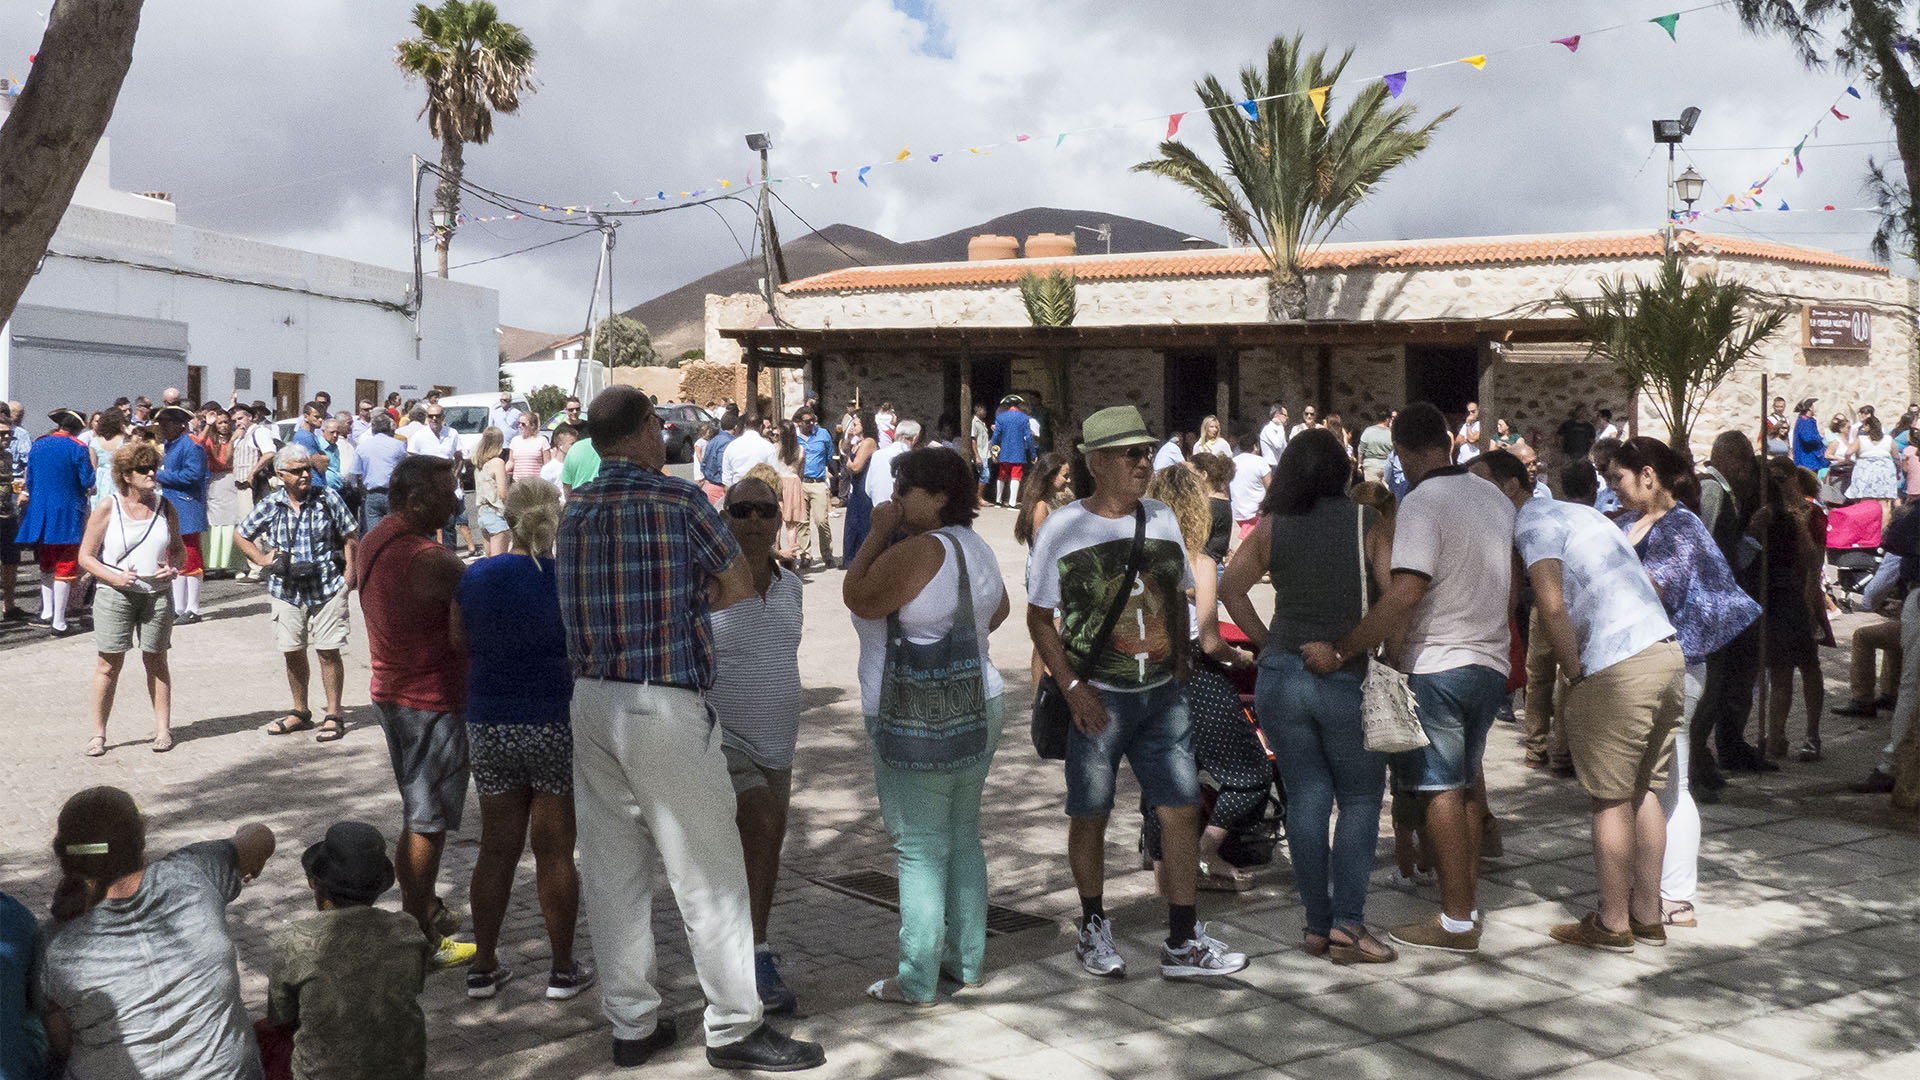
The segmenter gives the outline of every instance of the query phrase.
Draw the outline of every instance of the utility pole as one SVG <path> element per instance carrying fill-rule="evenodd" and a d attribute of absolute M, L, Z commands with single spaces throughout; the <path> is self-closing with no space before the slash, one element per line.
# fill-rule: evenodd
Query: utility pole
<path fill-rule="evenodd" d="M 595 363 L 597 340 L 594 313 L 598 303 L 602 282 L 607 285 L 608 319 L 613 316 L 612 281 L 612 255 L 615 242 L 615 231 L 619 223 L 594 213 L 593 218 L 603 237 L 600 255 L 596 265 L 596 276 L 589 302 L 585 326 L 586 348 L 576 366 L 576 374 L 573 384 L 573 394 L 587 400 L 605 386 L 599 384 Z"/>
<path fill-rule="evenodd" d="M 410 205 L 409 226 L 412 237 L 413 271 L 412 294 L 410 298 L 411 318 L 413 329 L 414 370 L 419 371 L 422 350 L 421 321 L 424 282 L 423 275 L 421 235 L 419 229 L 419 203 L 422 169 L 421 158 L 415 153 L 410 158 L 412 200 Z"/>

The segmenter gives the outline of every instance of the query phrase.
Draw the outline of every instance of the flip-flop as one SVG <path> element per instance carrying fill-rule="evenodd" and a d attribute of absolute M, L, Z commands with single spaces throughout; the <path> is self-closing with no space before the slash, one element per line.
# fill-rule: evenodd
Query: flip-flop
<path fill-rule="evenodd" d="M 1676 907 L 1670 910 L 1663 911 L 1661 922 L 1665 925 L 1684 928 L 1692 928 L 1698 925 L 1696 910 L 1691 902 L 1681 901 Z"/>
<path fill-rule="evenodd" d="M 89 757 L 101 757 L 106 753 L 105 736 L 95 736 L 90 739 L 84 754 Z"/>
<path fill-rule="evenodd" d="M 913 1001 L 905 998 L 896 979 L 889 978 L 874 982 L 866 991 L 867 995 L 874 1000 L 886 1003 L 907 1005 L 922 1008 L 931 1008 L 936 1003 Z"/>
<path fill-rule="evenodd" d="M 343 718 L 335 713 L 326 716 L 320 724 L 318 732 L 315 737 L 316 743 L 326 743 L 339 740 L 344 737 L 347 729 Z"/>
<path fill-rule="evenodd" d="M 271 736 L 278 736 L 314 728 L 310 710 L 290 710 L 289 712 L 260 729 Z"/>
<path fill-rule="evenodd" d="M 155 738 L 150 748 L 153 753 L 165 753 L 171 751 L 175 745 L 175 741 L 170 732 Z"/>

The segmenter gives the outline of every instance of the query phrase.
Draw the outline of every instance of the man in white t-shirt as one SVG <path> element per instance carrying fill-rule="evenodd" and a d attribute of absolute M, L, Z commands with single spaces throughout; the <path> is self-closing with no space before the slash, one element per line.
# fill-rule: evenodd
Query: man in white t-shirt
<path fill-rule="evenodd" d="M 727 443 L 723 451 L 721 467 L 723 487 L 729 488 L 743 478 L 755 465 L 764 463 L 777 469 L 779 461 L 778 447 L 761 434 L 762 422 L 761 417 L 749 415 L 742 420 L 740 433 Z"/>
<path fill-rule="evenodd" d="M 1564 943 L 1617 952 L 1632 951 L 1637 940 L 1656 947 L 1666 943 L 1660 890 L 1668 820 L 1655 792 L 1669 784 L 1675 734 L 1684 712 L 1684 657 L 1659 595 L 1640 560 L 1617 526 L 1594 508 L 1569 502 L 1532 499 L 1530 479 L 1523 463 L 1509 453 L 1495 453 L 1480 466 L 1516 508 L 1515 546 L 1532 584 L 1541 623 L 1566 682 L 1560 707 L 1578 777 L 1590 795 L 1600 908 L 1575 923 L 1552 927 L 1551 936 Z"/>
<path fill-rule="evenodd" d="M 1259 436 L 1259 451 L 1271 467 L 1277 465 L 1290 437 L 1288 429 L 1288 410 L 1282 405 L 1275 403 L 1270 409 L 1270 420 L 1261 430 Z"/>
<path fill-rule="evenodd" d="M 1170 433 L 1168 439 L 1160 445 L 1153 458 L 1152 469 L 1156 472 L 1163 468 L 1182 463 L 1186 460 L 1186 455 L 1180 444 L 1178 435 Z"/>
<path fill-rule="evenodd" d="M 921 425 L 915 420 L 898 421 L 894 429 L 894 440 L 871 454 L 864 481 L 871 504 L 877 506 L 891 499 L 895 489 L 894 462 L 920 443 Z"/>
<path fill-rule="evenodd" d="M 1477 402 L 1469 402 L 1466 407 L 1465 419 L 1453 439 L 1455 462 L 1464 465 L 1469 463 L 1481 454 L 1480 442 L 1482 431 Z"/>
<path fill-rule="evenodd" d="M 885 448 L 897 438 L 897 417 L 890 403 L 884 401 L 874 415 L 875 425 L 878 430 L 876 437 L 877 448 Z"/>
<path fill-rule="evenodd" d="M 1608 408 L 1601 408 L 1596 412 L 1600 422 L 1596 439 L 1621 439 L 1621 433 L 1620 429 L 1613 419 L 1612 411 Z"/>
<path fill-rule="evenodd" d="M 1236 523 L 1236 543 L 1250 532 L 1257 523 L 1261 507 L 1271 482 L 1273 467 L 1262 454 L 1247 447 L 1248 440 L 1243 438 L 1240 442 L 1242 447 L 1231 459 L 1234 471 L 1228 489 L 1231 515 Z"/>
<path fill-rule="evenodd" d="M 1115 946 L 1104 908 L 1105 840 L 1119 762 L 1124 755 L 1162 825 L 1163 887 L 1169 906 L 1169 931 L 1160 953 L 1163 979 L 1232 974 L 1246 966 L 1246 959 L 1208 936 L 1195 921 L 1200 795 L 1192 746 L 1193 731 L 1185 689 L 1190 647 L 1186 593 L 1193 581 L 1177 520 L 1163 503 L 1143 498 L 1152 470 L 1148 460 L 1155 442 L 1136 407 L 1118 406 L 1096 411 L 1083 422 L 1081 448 L 1093 479 L 1093 493 L 1048 515 L 1034 541 L 1029 568 L 1027 621 L 1032 640 L 1071 710 L 1066 757 L 1069 862 L 1082 905 L 1077 953 L 1084 970 L 1098 977 L 1123 977 L 1127 965 Z M 1141 556 L 1128 591 L 1128 566 L 1137 533 L 1143 533 Z M 1108 638 L 1097 640 L 1117 599 L 1122 605 Z"/>
<path fill-rule="evenodd" d="M 1404 632 L 1401 657 L 1430 746 L 1396 756 L 1394 769 L 1404 786 L 1428 799 L 1425 818 L 1434 847 L 1443 910 L 1426 922 L 1391 930 L 1392 939 L 1404 945 L 1462 953 L 1477 953 L 1481 931 L 1476 899 L 1485 793 L 1481 764 L 1486 736 L 1503 701 L 1509 665 L 1509 622 L 1515 600 L 1511 543 L 1515 507 L 1493 484 L 1448 461 L 1454 445 L 1446 420 L 1436 407 L 1421 401 L 1400 412 L 1393 425 L 1393 447 L 1414 485 L 1396 514 L 1390 587 L 1364 619 L 1337 644 L 1318 642 L 1302 647 L 1305 665 L 1316 674 L 1331 674 L 1357 655 Z"/>

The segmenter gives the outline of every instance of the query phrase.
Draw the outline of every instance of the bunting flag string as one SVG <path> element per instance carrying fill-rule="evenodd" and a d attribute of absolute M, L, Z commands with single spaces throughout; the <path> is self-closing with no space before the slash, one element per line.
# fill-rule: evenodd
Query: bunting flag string
<path fill-rule="evenodd" d="M 1849 97 L 1859 100 L 1864 100 L 1856 86 L 1849 84 L 1835 96 L 1823 117 L 1797 140 L 1788 156 L 1784 157 L 1760 179 L 1753 182 L 1740 192 L 1728 195 L 1722 204 L 1707 211 L 1675 211 L 1673 221 L 1696 221 L 1702 213 L 1751 212 L 1767 210 L 1758 202 L 1767 187 L 1787 164 L 1793 164 L 1796 179 L 1805 174 L 1802 153 L 1809 142 L 1817 139 L 1826 114 L 1843 121 L 1851 119 L 1850 115 L 1841 113 L 1837 107 L 1839 102 Z M 1834 209 L 1830 204 L 1822 209 Z M 1783 199 L 1781 209 L 1787 205 Z"/>
<path fill-rule="evenodd" d="M 1409 75 L 1463 64 L 1484 72 L 1490 59 L 1542 47 L 1563 47 L 1569 55 L 1577 53 L 1585 40 L 1596 35 L 1655 24 L 1677 42 L 1677 23 L 1682 15 L 1726 6 L 1724 0 L 1712 0 L 1647 20 L 1623 22 L 1543 41 L 1515 45 L 1427 65 L 1405 68 L 1376 76 L 1395 100 L 1403 95 Z M 1259 122 L 1262 103 L 1305 95 L 1323 124 L 1328 123 L 1327 112 L 1332 85 L 1288 91 L 1231 102 L 1218 108 L 1239 110 L 1248 122 Z M 1144 123 L 1165 123 L 1164 140 L 1178 139 L 1184 118 L 1193 114 L 1191 109 L 1059 131 L 1051 146 L 1061 148 L 1068 135 L 1117 130 Z M 877 167 L 906 165 L 914 155 L 904 145 L 897 153 L 874 163 L 825 171 L 828 185 L 839 185 L 841 172 L 851 172 L 859 185 L 870 188 L 869 174 Z M 1029 132 L 1015 134 L 1003 142 L 990 142 L 964 147 L 968 156 L 990 156 L 999 148 L 1040 142 Z M 761 183 L 804 183 L 818 189 L 817 174 L 799 173 L 758 181 L 748 176 L 741 185 L 749 188 Z M 674 196 L 672 189 L 662 189 L 649 196 L 626 198 L 614 193 L 615 205 L 632 205 L 645 201 L 667 201 Z M 677 198 L 692 199 L 735 186 L 729 180 L 718 180 L 718 187 L 678 192 Z M 570 214 L 593 213 L 596 208 L 592 203 L 540 208 Z M 938 164 L 952 153 L 945 151 L 921 155 L 928 164 Z M 480 221 L 517 219 L 520 214 L 466 219 Z M 1920 42 L 1902 40 L 1920 52 Z M 1836 108 L 1834 114 L 1845 120 Z"/>

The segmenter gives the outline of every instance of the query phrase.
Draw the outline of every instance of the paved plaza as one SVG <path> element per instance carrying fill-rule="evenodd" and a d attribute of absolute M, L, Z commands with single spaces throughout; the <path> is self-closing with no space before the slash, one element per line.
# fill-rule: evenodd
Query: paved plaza
<path fill-rule="evenodd" d="M 1920 850 L 1913 815 L 1895 815 L 1883 797 L 1847 793 L 1886 736 L 1886 722 L 1827 718 L 1827 761 L 1732 781 L 1719 805 L 1704 806 L 1699 930 L 1674 930 L 1669 947 L 1616 956 L 1553 944 L 1546 929 L 1584 912 L 1596 896 L 1583 794 L 1573 782 L 1522 768 L 1518 727 L 1498 725 L 1487 758 L 1492 803 L 1504 826 L 1505 856 L 1488 861 L 1479 899 L 1487 926 L 1478 958 L 1404 951 L 1394 965 L 1341 968 L 1296 951 L 1302 920 L 1282 854 L 1245 895 L 1201 894 L 1201 918 L 1253 962 L 1241 975 L 1207 984 L 1162 982 L 1154 965 L 1165 916 L 1135 852 L 1137 788 L 1123 787 L 1110 836 L 1108 904 L 1134 974 L 1122 982 L 1091 979 L 1073 961 L 1070 922 L 1078 909 L 1066 862 L 1061 768 L 1037 760 L 1025 738 L 1029 646 L 1019 612 L 1023 551 L 1010 541 L 1011 511 L 988 509 L 978 527 L 997 547 L 1017 612 L 992 638 L 992 654 L 1007 677 L 1009 725 L 983 806 L 993 902 L 1048 922 L 990 940 L 988 982 L 923 1011 L 870 1003 L 862 989 L 894 968 L 896 914 L 821 881 L 862 870 L 893 872 L 859 715 L 854 642 L 835 570 L 811 574 L 801 660 L 806 696 L 790 833 L 772 935 L 803 1009 L 792 1030 L 827 1045 L 826 1077 L 1056 1078 L 1149 1077 L 1577 1077 L 1586 1080 L 1843 1077 L 1911 1080 L 1920 1074 Z M 151 719 L 134 665 L 123 679 L 106 757 L 86 760 L 86 685 L 95 659 L 89 634 L 59 640 L 15 623 L 0 629 L 6 751 L 0 763 L 0 887 L 44 913 L 54 879 L 47 843 L 60 802 L 78 788 L 107 782 L 131 790 L 151 821 L 150 851 L 219 836 L 255 819 L 275 829 L 280 850 L 229 913 L 249 1008 L 264 1012 L 267 945 L 272 929 L 311 910 L 297 856 L 335 820 L 360 817 L 393 834 L 400 807 L 368 696 L 365 635 L 357 617 L 348 657 L 349 736 L 332 746 L 257 731 L 287 705 L 284 676 L 258 586 L 210 584 L 206 622 L 174 630 L 175 751 L 150 753 Z M 541 998 L 547 956 L 527 858 L 502 937 L 502 958 L 522 976 L 491 1001 L 468 1002 L 459 972 L 430 975 L 426 995 L 432 1076 L 471 1079 L 613 1075 L 596 991 L 564 1004 Z M 713 1076 L 697 1046 L 701 998 L 670 900 L 656 909 L 667 1010 L 680 1018 L 681 1043 L 632 1076 Z M 1426 917 L 1436 898 L 1388 887 L 1392 844 L 1385 823 L 1368 921 L 1385 927 Z M 462 911 L 478 842 L 478 807 L 470 801 L 465 829 L 449 843 L 442 891 Z M 1845 649 L 1825 650 L 1829 707 L 1845 700 Z M 1835 622 L 1842 642 L 1862 615 Z"/>

